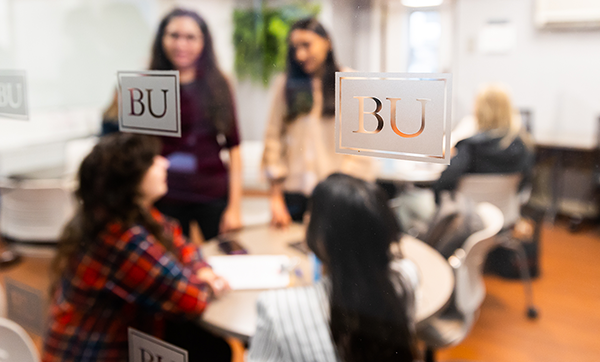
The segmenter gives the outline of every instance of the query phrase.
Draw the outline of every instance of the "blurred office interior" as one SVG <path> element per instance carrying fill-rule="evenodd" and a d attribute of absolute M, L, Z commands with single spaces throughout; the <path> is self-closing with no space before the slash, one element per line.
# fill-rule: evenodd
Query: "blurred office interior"
<path fill-rule="evenodd" d="M 72 194 L 77 166 L 98 139 L 103 112 L 111 103 L 116 87 L 118 70 L 147 70 L 153 38 L 160 19 L 175 6 L 191 9 L 203 15 L 211 30 L 220 65 L 233 86 L 242 142 L 244 194 L 242 216 L 245 225 L 269 223 L 268 184 L 260 169 L 272 82 L 284 69 L 281 61 L 265 62 L 270 48 L 260 46 L 264 40 L 285 42 L 285 30 L 277 30 L 276 21 L 286 22 L 294 17 L 314 13 L 330 32 L 339 64 L 364 72 L 451 73 L 453 78 L 452 101 L 452 128 L 472 114 L 476 94 L 483 84 L 502 83 L 509 89 L 514 105 L 535 142 L 536 162 L 529 206 L 544 213 L 537 247 L 539 274 L 533 281 L 533 296 L 540 315 L 533 321 L 524 316 L 522 283 L 490 274 L 485 277 L 487 292 L 478 319 L 468 337 L 460 345 L 440 350 L 438 360 L 511 361 L 598 361 L 600 348 L 595 340 L 600 319 L 600 289 L 598 285 L 600 249 L 600 31 L 600 2 L 591 0 L 441 0 L 430 6 L 427 1 L 377 0 L 0 0 L 0 70 L 25 70 L 29 101 L 29 120 L 16 120 L 0 116 L 0 203 L 11 212 L 0 211 L 0 236 L 24 259 L 0 269 L 0 284 L 8 278 L 33 288 L 46 301 L 49 261 L 61 229 L 74 211 Z M 419 171 L 415 164 L 380 158 L 382 173 Z M 255 39 L 258 52 L 254 58 L 245 55 L 247 39 Z M 39 330 L 28 328 L 37 346 L 41 346 Z M 243 344 L 233 341 L 237 358 L 243 358 Z M 395 180 L 396 191 L 411 186 L 409 181 Z M 254 22 L 242 23 L 243 16 L 254 18 Z"/>

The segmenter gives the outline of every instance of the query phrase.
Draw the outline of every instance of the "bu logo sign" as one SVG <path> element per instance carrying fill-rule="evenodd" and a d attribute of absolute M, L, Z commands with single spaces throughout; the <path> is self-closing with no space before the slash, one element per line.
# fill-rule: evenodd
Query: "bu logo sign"
<path fill-rule="evenodd" d="M 350 154 L 449 164 L 450 156 L 451 74 L 377 73 L 337 72 L 336 77 L 336 111 L 335 136 L 336 152 Z"/>
<path fill-rule="evenodd" d="M 149 113 L 155 118 L 161 118 L 165 116 L 168 107 L 167 102 L 167 97 L 168 89 L 161 89 L 164 96 L 163 98 L 162 107 L 163 110 L 161 114 L 155 113 L 152 106 L 152 94 L 153 89 L 146 89 L 147 95 L 146 102 L 147 102 L 147 109 L 144 101 L 144 95 L 143 91 L 137 88 L 128 88 L 130 95 L 131 106 L 129 115 L 134 116 L 140 116 L 144 114 L 145 110 L 148 109 Z M 137 109 L 140 112 L 136 112 Z M 136 109 L 136 105 L 138 106 Z"/>
<path fill-rule="evenodd" d="M 141 362 L 175 362 L 173 361 L 165 358 L 159 354 L 155 354 L 151 351 L 143 348 L 139 348 Z"/>
<path fill-rule="evenodd" d="M 180 107 L 179 92 L 179 71 L 145 71 L 141 72 L 119 72 L 119 131 L 167 136 L 181 137 Z"/>
<path fill-rule="evenodd" d="M 154 337 L 132 328 L 128 328 L 129 360 L 131 362 L 188 362 L 188 352 L 176 346 L 170 344 Z"/>
<path fill-rule="evenodd" d="M 352 132 L 358 133 L 375 134 L 381 132 L 384 126 L 384 120 L 379 113 L 382 108 L 382 103 L 377 97 L 355 96 L 354 98 L 359 100 L 358 119 L 358 130 Z M 386 98 L 386 100 L 390 102 L 390 124 L 394 133 L 401 137 L 408 138 L 416 137 L 423 133 L 425 126 L 425 118 L 426 110 L 425 106 L 427 102 L 431 101 L 431 99 L 421 98 L 415 100 L 421 103 L 421 112 L 420 127 L 418 131 L 411 134 L 403 133 L 399 128 L 397 122 L 397 115 L 396 106 L 397 102 L 401 100 L 401 98 Z M 374 115 L 378 122 L 377 127 L 374 131 L 366 131 L 364 127 L 364 115 L 367 114 Z M 376 104 L 376 109 L 372 112 L 364 112 L 364 99 L 366 98 L 372 99 Z"/>
<path fill-rule="evenodd" d="M 18 83 L 17 84 L 7 83 L 0 83 L 0 108 L 9 107 L 15 109 L 20 108 L 24 100 L 23 85 Z"/>
<path fill-rule="evenodd" d="M 0 71 L 0 116 L 18 119 L 28 119 L 28 111 L 27 92 L 25 78 L 25 72 L 21 71 Z"/>

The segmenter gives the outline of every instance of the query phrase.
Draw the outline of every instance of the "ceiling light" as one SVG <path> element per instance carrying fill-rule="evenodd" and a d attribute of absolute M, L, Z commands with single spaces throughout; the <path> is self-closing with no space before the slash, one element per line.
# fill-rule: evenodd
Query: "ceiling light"
<path fill-rule="evenodd" d="M 411 7 L 429 7 L 438 6 L 442 4 L 443 0 L 403 0 L 401 1 L 404 6 Z"/>

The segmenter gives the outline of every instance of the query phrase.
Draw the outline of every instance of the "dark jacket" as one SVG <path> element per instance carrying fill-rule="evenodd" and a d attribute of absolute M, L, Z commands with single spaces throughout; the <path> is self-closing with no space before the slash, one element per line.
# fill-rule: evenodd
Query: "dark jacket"
<path fill-rule="evenodd" d="M 519 173 L 523 174 L 523 180 L 521 186 L 529 184 L 531 180 L 531 173 L 534 162 L 534 157 L 533 153 L 524 143 L 520 137 L 516 137 L 508 147 L 504 148 L 500 145 L 502 138 L 493 137 L 486 133 L 479 133 L 479 134 L 461 141 L 456 146 L 457 154 L 453 157 L 449 166 L 442 174 L 439 180 L 434 184 L 433 188 L 436 195 L 436 202 L 439 202 L 439 193 L 443 190 L 454 190 L 462 176 L 466 174 L 487 174 L 491 173 L 496 174 Z"/>

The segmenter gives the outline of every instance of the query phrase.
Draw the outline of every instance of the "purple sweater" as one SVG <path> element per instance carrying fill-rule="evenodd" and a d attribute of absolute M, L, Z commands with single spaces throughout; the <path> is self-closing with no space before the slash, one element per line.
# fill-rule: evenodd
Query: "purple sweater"
<path fill-rule="evenodd" d="M 168 173 L 168 183 L 169 191 L 163 200 L 174 203 L 204 203 L 227 197 L 229 177 L 227 169 L 218 155 L 222 149 L 238 146 L 240 142 L 235 111 L 229 132 L 219 139 L 217 131 L 207 114 L 206 106 L 203 102 L 197 82 L 181 85 L 180 91 L 181 105 L 181 122 L 182 138 L 162 137 L 163 147 L 162 155 L 169 159 L 171 164 Z"/>

